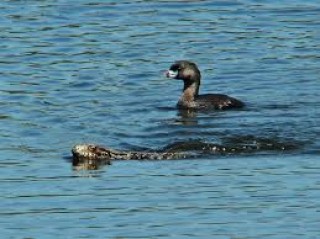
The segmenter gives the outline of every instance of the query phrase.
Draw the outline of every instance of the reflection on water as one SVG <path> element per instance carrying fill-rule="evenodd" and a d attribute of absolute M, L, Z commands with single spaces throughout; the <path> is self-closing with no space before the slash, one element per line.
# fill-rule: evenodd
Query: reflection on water
<path fill-rule="evenodd" d="M 319 83 L 319 16 L 320 4 L 316 1 L 206 1 L 94 1 L 89 0 L 71 1 L 8 1 L 0 2 L 1 53 L 0 58 L 1 101 L 0 126 L 1 158 L 0 162 L 1 212 L 0 222 L 3 238 L 98 238 L 102 237 L 157 238 L 213 237 L 218 238 L 317 238 L 319 218 L 317 211 L 319 194 L 318 165 L 320 124 Z M 157 150 L 176 142 L 198 142 L 222 145 L 244 144 L 255 145 L 273 145 L 274 141 L 295 146 L 297 150 L 267 154 L 216 155 L 209 154 L 196 160 L 149 162 L 134 161 L 113 163 L 94 170 L 74 170 L 69 158 L 71 146 L 78 143 L 96 143 L 122 150 Z M 243 110 L 219 112 L 178 112 L 175 107 L 181 92 L 181 84 L 165 79 L 161 74 L 176 59 L 187 59 L 195 61 L 203 74 L 201 93 L 224 93 L 243 100 L 248 106 Z M 89 163 L 82 168 L 93 167 Z"/>
<path fill-rule="evenodd" d="M 72 158 L 72 163 L 73 169 L 77 171 L 86 170 L 97 170 L 104 166 L 111 165 L 111 161 L 109 160 L 89 160 L 76 158 Z"/>

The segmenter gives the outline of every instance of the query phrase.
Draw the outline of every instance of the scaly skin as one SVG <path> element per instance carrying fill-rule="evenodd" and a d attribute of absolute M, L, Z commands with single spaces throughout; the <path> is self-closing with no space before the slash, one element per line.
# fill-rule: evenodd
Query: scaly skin
<path fill-rule="evenodd" d="M 170 145 L 161 151 L 147 151 L 143 152 L 131 151 L 120 151 L 111 149 L 93 144 L 80 144 L 76 145 L 72 148 L 73 160 L 73 166 L 77 169 L 90 169 L 88 170 L 97 169 L 103 165 L 111 164 L 111 161 L 116 160 L 169 160 L 200 157 L 201 155 L 214 154 L 224 155 L 231 154 L 253 153 L 261 151 L 277 151 L 292 150 L 297 148 L 297 146 L 293 144 L 289 144 L 278 142 L 274 142 L 262 139 L 260 139 L 259 142 L 251 143 L 238 142 L 232 146 L 199 142 L 182 142 Z"/>
<path fill-rule="evenodd" d="M 109 161 L 116 160 L 165 160 L 180 159 L 194 157 L 196 154 L 189 152 L 185 149 L 186 152 L 178 152 L 171 150 L 167 151 L 155 152 L 147 152 L 125 151 L 119 151 L 100 146 L 93 144 L 77 144 L 72 149 L 73 158 L 79 160 Z M 227 147 L 216 144 L 202 144 L 201 149 L 193 149 L 196 151 L 201 151 L 202 153 L 219 154 L 239 153 L 244 152 L 248 152 L 259 149 L 257 147 L 245 146 Z"/>
<path fill-rule="evenodd" d="M 74 158 L 100 161 L 105 160 L 103 161 L 120 160 L 166 160 L 184 158 L 189 155 L 181 153 L 175 152 L 140 152 L 118 151 L 92 144 L 80 144 L 76 145 L 72 148 L 72 153 Z"/>

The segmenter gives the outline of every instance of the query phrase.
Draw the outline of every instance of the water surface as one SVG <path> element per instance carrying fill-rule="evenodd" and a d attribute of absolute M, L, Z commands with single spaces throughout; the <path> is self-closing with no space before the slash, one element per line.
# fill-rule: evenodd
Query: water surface
<path fill-rule="evenodd" d="M 4 238 L 269 238 L 317 238 L 320 218 L 319 211 L 319 143 L 320 93 L 319 76 L 320 50 L 319 18 L 320 4 L 316 1 L 157 1 L 67 1 L 63 0 L 21 1 L 6 0 L 0 3 L 1 14 L 0 19 L 1 38 L 0 69 L 1 86 L 0 143 L 1 232 Z M 77 143 L 93 142 L 119 149 L 158 149 L 177 141 L 200 140 L 205 142 L 222 143 L 254 138 L 296 143 L 297 149 L 292 151 L 222 156 L 213 155 L 197 160 L 158 162 L 117 162 L 96 171 L 75 171 L 68 157 L 72 146 Z M 183 114 L 174 108 L 182 87 L 181 82 L 166 80 L 162 74 L 177 59 L 191 59 L 199 65 L 203 78 L 201 93 L 216 92 L 228 94 L 243 100 L 249 104 L 243 111 L 203 112 L 193 114 Z"/>

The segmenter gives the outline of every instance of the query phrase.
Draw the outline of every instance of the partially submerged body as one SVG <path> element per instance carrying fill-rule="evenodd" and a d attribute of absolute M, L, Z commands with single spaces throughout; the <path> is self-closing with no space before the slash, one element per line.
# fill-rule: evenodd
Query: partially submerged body
<path fill-rule="evenodd" d="M 116 160 L 171 160 L 176 159 L 191 158 L 200 153 L 196 154 L 194 153 L 200 150 L 203 152 L 209 151 L 212 153 L 229 153 L 238 151 L 242 151 L 246 148 L 228 148 L 215 144 L 207 144 L 199 149 L 195 145 L 195 147 L 189 149 L 189 150 L 177 147 L 175 149 L 171 148 L 161 151 L 123 151 L 115 150 L 97 145 L 93 144 L 78 144 L 80 145 L 75 145 L 72 149 L 73 158 L 79 160 L 109 161 Z"/>
<path fill-rule="evenodd" d="M 227 143 L 224 145 L 196 141 L 178 142 L 167 146 L 161 150 L 155 151 L 121 151 L 108 148 L 93 144 L 80 144 L 76 145 L 72 148 L 73 160 L 73 165 L 76 166 L 82 165 L 85 169 L 96 169 L 101 165 L 111 164 L 112 161 L 117 160 L 169 160 L 184 159 L 201 158 L 201 157 L 215 154 L 218 155 L 245 154 L 259 152 L 273 152 L 297 149 L 299 146 L 294 143 L 286 143 L 260 138 L 261 139 L 254 138 L 246 140 L 244 138 L 236 143 Z"/>
<path fill-rule="evenodd" d="M 187 154 L 176 152 L 167 152 L 169 151 L 161 152 L 148 152 L 126 151 L 120 151 L 111 149 L 93 144 L 80 144 L 76 145 L 72 148 L 73 160 L 73 166 L 77 169 L 83 169 L 92 170 L 97 169 L 101 166 L 111 164 L 111 161 L 116 160 L 166 160 L 181 159 L 187 157 Z"/>
<path fill-rule="evenodd" d="M 199 110 L 203 109 L 210 110 L 210 109 L 221 110 L 236 108 L 242 108 L 245 104 L 241 101 L 232 97 L 222 94 L 209 94 L 199 95 L 199 91 L 201 80 L 201 76 L 200 71 L 195 63 L 184 60 L 174 62 L 166 73 L 167 78 L 175 79 L 179 80 L 183 80 L 184 86 L 182 94 L 177 104 L 179 109 L 190 109 Z"/>
<path fill-rule="evenodd" d="M 100 146 L 92 144 L 81 144 L 75 145 L 72 149 L 72 153 L 74 158 L 83 159 L 97 160 L 97 161 L 101 160 L 105 160 L 109 161 L 114 160 L 164 160 L 182 158 L 186 157 L 186 154 L 181 153 L 177 152 L 148 152 L 126 151 L 121 151 L 115 150 Z"/>

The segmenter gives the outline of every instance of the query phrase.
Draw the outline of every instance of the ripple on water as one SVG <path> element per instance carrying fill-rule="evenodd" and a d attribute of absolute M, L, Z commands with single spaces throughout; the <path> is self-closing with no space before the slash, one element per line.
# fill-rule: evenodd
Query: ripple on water
<path fill-rule="evenodd" d="M 107 237 L 144 238 L 148 237 L 163 238 L 207 237 L 224 238 L 316 238 L 318 234 L 319 183 L 318 176 L 319 95 L 319 3 L 315 1 L 181 1 L 48 1 L 40 2 L 1 1 L 0 6 L 1 39 L 0 74 L 1 81 L 0 146 L 1 225 L 3 237 L 62 238 L 66 236 L 94 238 Z M 205 155 L 202 159 L 164 162 L 118 162 L 90 171 L 75 171 L 71 165 L 70 150 L 74 144 L 92 142 L 120 149 L 160 149 L 176 142 L 195 142 L 236 144 L 273 144 L 277 142 L 297 146 L 298 150 L 293 152 L 249 155 Z M 179 112 L 175 108 L 183 82 L 166 80 L 161 74 L 175 59 L 190 59 L 197 62 L 202 72 L 201 93 L 216 92 L 230 94 L 248 103 L 244 110 L 224 112 Z"/>

